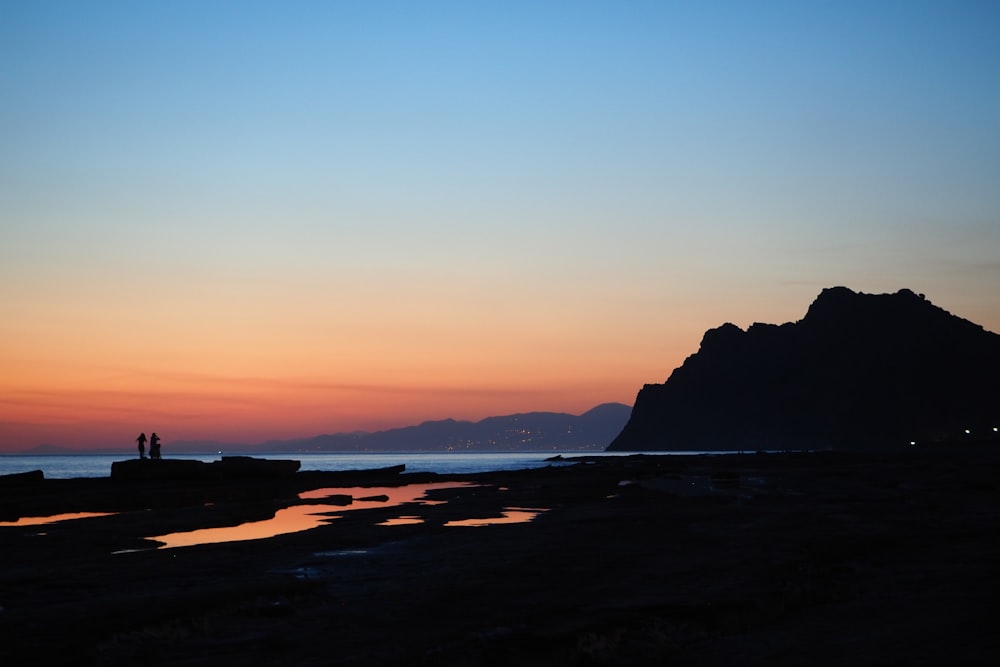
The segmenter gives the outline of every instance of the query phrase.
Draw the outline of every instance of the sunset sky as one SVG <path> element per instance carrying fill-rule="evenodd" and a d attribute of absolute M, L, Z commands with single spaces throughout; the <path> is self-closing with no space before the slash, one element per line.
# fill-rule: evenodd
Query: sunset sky
<path fill-rule="evenodd" d="M 865 293 L 912 289 L 951 312 L 1000 332 L 1000 3 L 993 1 L 807 2 L 494 2 L 140 2 L 8 0 L 0 4 L 0 452 L 44 444 L 132 449 L 138 431 L 157 431 L 166 443 L 195 439 L 247 442 L 538 410 L 580 413 L 604 401 L 631 403 L 644 382 L 662 382 L 713 326 L 799 320 L 822 288 L 841 284 Z"/>

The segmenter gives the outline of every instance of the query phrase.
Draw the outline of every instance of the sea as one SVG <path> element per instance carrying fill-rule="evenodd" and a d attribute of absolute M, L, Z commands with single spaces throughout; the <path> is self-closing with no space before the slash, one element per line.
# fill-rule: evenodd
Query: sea
<path fill-rule="evenodd" d="M 537 468 L 554 464 L 549 459 L 558 454 L 568 458 L 576 456 L 622 456 L 628 452 L 556 451 L 540 452 L 481 452 L 331 453 L 269 453 L 265 452 L 241 453 L 226 453 L 227 456 L 244 455 L 260 458 L 300 460 L 302 471 L 347 471 L 379 468 L 404 464 L 407 472 L 433 472 L 442 474 L 459 473 L 459 474 Z M 0 458 L 0 475 L 42 470 L 46 479 L 110 477 L 112 463 L 129 458 L 126 454 L 50 454 L 40 455 L 2 454 Z M 208 462 L 220 460 L 220 454 L 180 454 L 175 457 Z"/>

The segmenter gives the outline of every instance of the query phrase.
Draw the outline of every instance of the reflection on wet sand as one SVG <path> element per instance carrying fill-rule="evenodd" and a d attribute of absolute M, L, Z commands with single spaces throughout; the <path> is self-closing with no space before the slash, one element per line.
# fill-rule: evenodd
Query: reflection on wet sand
<path fill-rule="evenodd" d="M 337 499 L 338 504 L 309 504 L 295 505 L 277 511 L 273 518 L 233 526 L 201 529 L 158 536 L 149 539 L 161 543 L 158 548 L 170 548 L 227 542 L 263 539 L 280 535 L 310 530 L 339 517 L 341 513 L 348 511 L 399 506 L 408 503 L 433 503 L 422 498 L 429 490 L 475 486 L 466 482 L 438 482 L 436 483 L 414 484 L 397 487 L 350 487 L 317 489 L 300 493 L 299 500 Z M 353 499 L 348 503 L 341 502 L 347 498 Z"/>
<path fill-rule="evenodd" d="M 0 527 L 30 526 L 39 525 L 44 525 L 64 521 L 78 519 L 108 516 L 115 513 L 103 512 L 78 512 L 76 513 L 68 513 L 46 516 L 22 517 L 15 521 L 0 521 Z"/>

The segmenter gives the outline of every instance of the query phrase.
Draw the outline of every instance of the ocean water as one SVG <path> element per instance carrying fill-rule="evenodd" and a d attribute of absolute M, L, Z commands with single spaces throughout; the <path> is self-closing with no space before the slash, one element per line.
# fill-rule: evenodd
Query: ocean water
<path fill-rule="evenodd" d="M 456 452 L 426 453 L 272 453 L 256 452 L 244 454 L 258 458 L 295 459 L 301 462 L 301 470 L 337 471 L 370 469 L 405 464 L 407 472 L 467 473 L 525 469 L 551 465 L 545 460 L 557 454 L 568 457 L 586 455 L 620 455 L 624 453 L 606 454 L 602 452 L 560 452 L 547 451 L 543 452 L 484 452 L 480 453 Z M 110 477 L 112 462 L 130 458 L 126 455 L 78 454 L 74 455 L 0 455 L 0 475 L 41 470 L 47 479 L 59 479 L 83 477 Z M 208 462 L 220 460 L 219 454 L 178 454 L 175 458 L 193 459 Z"/>

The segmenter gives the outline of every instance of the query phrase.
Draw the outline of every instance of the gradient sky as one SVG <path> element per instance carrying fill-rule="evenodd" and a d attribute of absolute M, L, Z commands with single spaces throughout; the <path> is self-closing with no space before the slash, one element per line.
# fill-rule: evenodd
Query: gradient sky
<path fill-rule="evenodd" d="M 866 293 L 910 288 L 956 314 L 1000 332 L 1000 2 L 766 2 L 128 2 L 7 0 L 0 5 L 0 451 L 38 445 L 129 447 L 138 431 L 158 431 L 166 442 L 206 438 L 243 442 L 536 410 L 582 412 L 604 401 L 632 402 L 642 383 L 663 381 L 713 326 L 798 320 L 822 288 L 841 284 Z"/>

